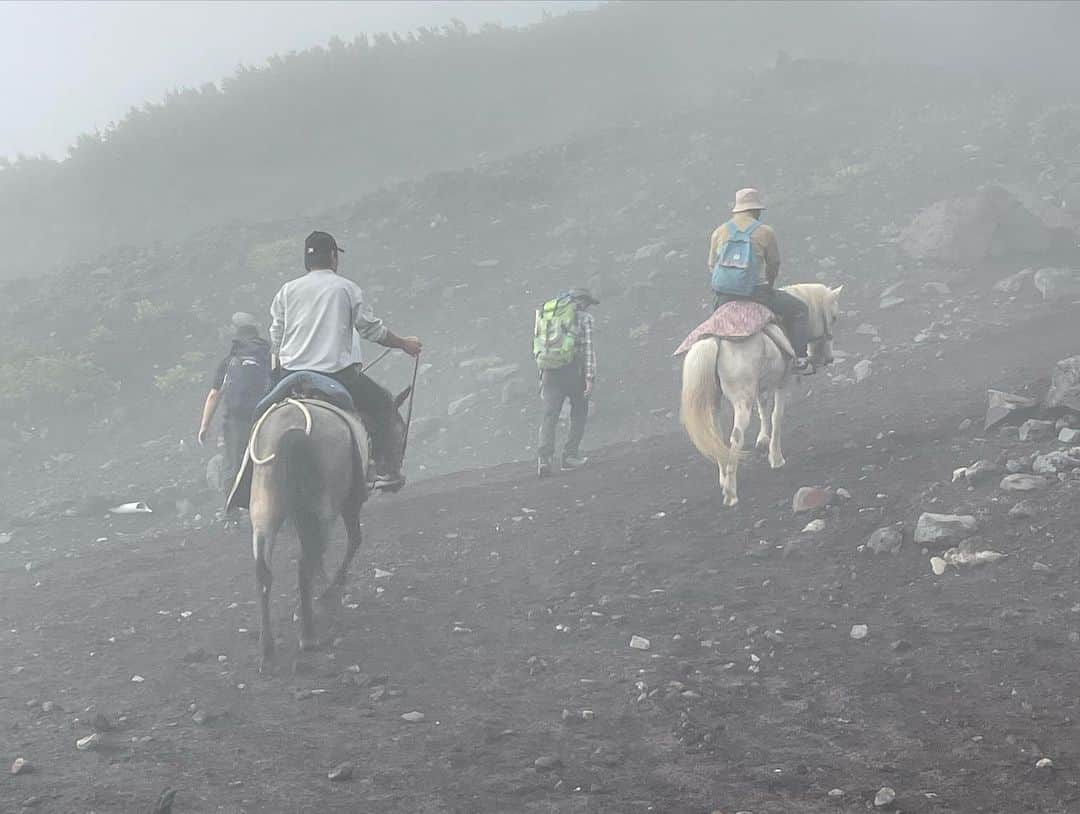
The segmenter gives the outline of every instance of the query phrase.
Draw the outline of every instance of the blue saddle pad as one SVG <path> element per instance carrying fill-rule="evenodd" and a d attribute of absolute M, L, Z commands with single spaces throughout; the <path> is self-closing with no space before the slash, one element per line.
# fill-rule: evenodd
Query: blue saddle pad
<path fill-rule="evenodd" d="M 287 375 L 260 401 L 255 410 L 256 419 L 274 404 L 291 397 L 297 398 L 308 397 L 326 401 L 344 410 L 355 412 L 355 404 L 347 389 L 335 379 L 327 375 L 310 371 L 298 371 Z"/>

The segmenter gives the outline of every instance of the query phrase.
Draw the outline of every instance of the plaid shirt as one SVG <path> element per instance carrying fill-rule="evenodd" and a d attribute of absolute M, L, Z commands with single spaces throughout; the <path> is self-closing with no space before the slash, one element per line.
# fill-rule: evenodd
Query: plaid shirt
<path fill-rule="evenodd" d="M 590 381 L 595 378 L 597 367 L 593 335 L 594 319 L 592 314 L 586 311 L 578 311 L 579 336 L 581 340 L 579 353 L 584 365 L 585 378 Z"/>

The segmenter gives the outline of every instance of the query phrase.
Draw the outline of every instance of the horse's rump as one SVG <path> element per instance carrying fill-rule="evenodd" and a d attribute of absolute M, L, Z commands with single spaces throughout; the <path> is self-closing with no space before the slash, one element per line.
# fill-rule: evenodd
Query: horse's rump
<path fill-rule="evenodd" d="M 276 444 L 289 430 L 300 429 L 313 438 L 325 457 L 333 457 L 334 453 L 343 449 L 351 451 L 349 464 L 353 471 L 340 473 L 351 485 L 361 503 L 366 497 L 366 477 L 369 455 L 369 440 L 367 431 L 360 417 L 342 410 L 334 405 L 314 399 L 290 399 L 271 406 L 254 426 L 241 466 L 226 503 L 226 510 L 248 507 L 250 503 L 252 479 L 256 463 L 271 464 L 277 453 Z"/>
<path fill-rule="evenodd" d="M 686 352 L 698 341 L 709 336 L 731 340 L 746 339 L 759 333 L 769 324 L 777 320 L 776 316 L 766 305 L 750 300 L 733 300 L 721 305 L 685 338 L 673 355 L 677 356 Z"/>

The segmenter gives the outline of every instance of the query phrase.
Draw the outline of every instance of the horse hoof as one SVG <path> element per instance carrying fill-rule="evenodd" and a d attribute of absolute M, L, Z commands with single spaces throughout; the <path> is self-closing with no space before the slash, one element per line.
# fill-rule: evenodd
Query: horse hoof
<path fill-rule="evenodd" d="M 299 644 L 300 650 L 304 652 L 311 652 L 317 650 L 319 646 L 319 643 L 317 639 L 313 637 L 309 638 L 305 637 L 300 637 Z"/>
<path fill-rule="evenodd" d="M 778 469 L 784 467 L 787 461 L 781 457 L 779 458 L 770 460 L 770 465 L 772 469 Z"/>
<path fill-rule="evenodd" d="M 771 439 L 767 436 L 762 436 L 757 439 L 756 444 L 756 449 L 763 451 L 767 450 Z"/>

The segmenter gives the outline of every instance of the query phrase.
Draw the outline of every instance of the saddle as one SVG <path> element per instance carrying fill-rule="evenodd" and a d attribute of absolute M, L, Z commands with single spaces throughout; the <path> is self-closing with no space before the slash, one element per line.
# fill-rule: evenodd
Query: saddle
<path fill-rule="evenodd" d="M 312 371 L 299 371 L 288 374 L 261 399 L 255 408 L 254 419 L 256 420 L 272 406 L 288 398 L 312 398 L 332 404 L 346 411 L 355 412 L 355 404 L 347 389 L 339 382 L 330 376 Z"/>
<path fill-rule="evenodd" d="M 749 338 L 763 331 L 774 341 L 785 356 L 794 357 L 794 352 L 775 315 L 769 308 L 755 301 L 738 299 L 730 301 L 721 305 L 686 337 L 673 354 L 677 356 L 687 352 L 693 344 L 706 337 L 716 337 L 721 339 L 737 341 Z"/>

